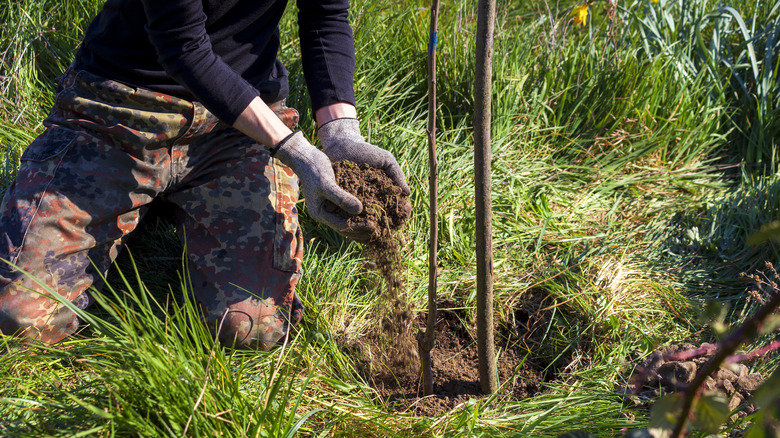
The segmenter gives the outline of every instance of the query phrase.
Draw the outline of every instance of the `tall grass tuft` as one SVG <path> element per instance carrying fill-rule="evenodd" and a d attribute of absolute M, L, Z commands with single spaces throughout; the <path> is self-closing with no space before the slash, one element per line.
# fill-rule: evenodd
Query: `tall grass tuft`
<path fill-rule="evenodd" d="M 755 1 L 733 6 L 704 0 L 691 2 L 670 0 L 660 2 L 656 5 L 648 1 L 636 1 L 620 8 L 626 24 L 626 39 L 638 38 L 641 43 L 640 56 L 647 60 L 665 59 L 671 61 L 675 68 L 677 77 L 683 82 L 690 82 L 703 75 L 710 92 L 707 99 L 716 105 L 733 107 L 733 113 L 726 116 L 739 134 L 734 137 L 740 146 L 737 150 L 749 164 L 759 164 L 771 173 L 777 170 L 777 117 L 780 110 L 780 83 L 777 79 L 780 45 L 780 3 Z"/>

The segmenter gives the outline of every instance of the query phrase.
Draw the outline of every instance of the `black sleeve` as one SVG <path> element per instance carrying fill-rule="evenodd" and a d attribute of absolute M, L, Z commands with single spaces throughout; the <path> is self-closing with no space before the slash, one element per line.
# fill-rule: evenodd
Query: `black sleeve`
<path fill-rule="evenodd" d="M 215 54 L 205 28 L 206 16 L 203 9 L 201 0 L 142 0 L 147 20 L 147 31 L 149 39 L 155 48 L 159 62 L 167 73 L 184 87 L 208 109 L 223 121 L 232 125 L 240 114 L 258 94 L 254 88 Z"/>
<path fill-rule="evenodd" d="M 353 35 L 348 16 L 349 0 L 297 0 L 299 12 L 298 19 L 303 69 L 312 104 L 313 111 L 330 104 L 340 102 L 355 104 L 353 84 L 355 64 Z"/>

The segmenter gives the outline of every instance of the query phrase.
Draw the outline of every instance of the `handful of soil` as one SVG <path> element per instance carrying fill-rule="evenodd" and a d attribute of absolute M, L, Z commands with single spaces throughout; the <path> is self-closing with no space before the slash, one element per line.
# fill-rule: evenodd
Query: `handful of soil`
<path fill-rule="evenodd" d="M 370 237 L 366 244 L 366 252 L 374 260 L 377 270 L 386 282 L 388 299 L 398 301 L 398 293 L 403 290 L 402 274 L 404 270 L 400 253 L 400 245 L 393 233 L 405 224 L 411 213 L 411 204 L 407 196 L 403 195 L 402 191 L 382 170 L 365 164 L 361 165 L 348 161 L 339 161 L 332 164 L 337 184 L 342 188 L 357 197 L 363 203 L 363 210 L 358 216 L 351 216 L 333 204 L 326 201 L 326 210 L 349 220 L 350 229 L 359 230 L 369 230 Z"/>
<path fill-rule="evenodd" d="M 391 232 L 402 227 L 411 214 L 411 204 L 407 196 L 403 195 L 402 190 L 386 175 L 384 171 L 364 164 L 360 165 L 349 161 L 340 161 L 333 164 L 333 168 L 337 184 L 345 190 L 356 196 L 363 204 L 363 210 L 358 216 L 351 216 L 330 202 L 326 202 L 325 207 L 328 211 L 349 220 L 350 228 L 356 230 L 368 230 L 371 244 L 382 246 L 392 239 Z"/>

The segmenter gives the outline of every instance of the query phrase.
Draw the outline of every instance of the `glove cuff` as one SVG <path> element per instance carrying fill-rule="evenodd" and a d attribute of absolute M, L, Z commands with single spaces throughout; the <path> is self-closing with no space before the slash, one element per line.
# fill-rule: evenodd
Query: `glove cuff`
<path fill-rule="evenodd" d="M 312 149 L 317 149 L 309 143 L 304 136 L 302 132 L 298 130 L 281 141 L 274 149 L 274 158 L 279 160 L 293 170 L 297 175 L 299 166 L 304 163 L 310 163 L 312 153 Z"/>
<path fill-rule="evenodd" d="M 357 118 L 349 117 L 342 117 L 340 118 L 335 118 L 325 123 L 318 128 L 318 130 L 324 129 L 323 128 L 327 125 L 328 125 L 334 122 L 340 122 L 335 124 L 337 124 L 342 123 L 346 121 L 358 121 L 358 119 Z"/>
<path fill-rule="evenodd" d="M 302 131 L 298 130 L 296 130 L 287 136 L 274 146 L 269 149 L 270 153 L 271 156 L 274 157 L 279 149 L 286 143 L 292 139 L 296 134 L 301 133 L 302 136 Z"/>
<path fill-rule="evenodd" d="M 324 148 L 328 148 L 330 144 L 338 141 L 351 140 L 362 142 L 364 139 L 360 132 L 359 121 L 355 118 L 336 118 L 324 124 L 319 128 L 317 133 L 322 143 Z"/>

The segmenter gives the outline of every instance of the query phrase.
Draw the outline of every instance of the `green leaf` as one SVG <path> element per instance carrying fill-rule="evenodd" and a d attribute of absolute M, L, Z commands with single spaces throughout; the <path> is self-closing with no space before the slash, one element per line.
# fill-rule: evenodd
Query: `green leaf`
<path fill-rule="evenodd" d="M 285 433 L 284 438 L 293 438 L 296 434 L 298 430 L 312 415 L 323 411 L 323 409 L 315 409 L 308 412 L 297 421 L 296 424 Z"/>
<path fill-rule="evenodd" d="M 776 438 L 780 433 L 780 367 L 773 372 L 773 373 L 756 392 L 752 400 L 760 409 L 752 419 L 752 424 L 745 434 L 745 438 Z"/>
<path fill-rule="evenodd" d="M 760 334 L 767 334 L 773 332 L 775 329 L 780 328 L 780 315 L 769 315 L 766 319 L 760 328 L 759 331 Z"/>
<path fill-rule="evenodd" d="M 680 394 L 668 394 L 658 399 L 652 406 L 650 412 L 650 420 L 648 426 L 648 432 L 655 438 L 666 438 L 670 437 L 675 424 L 681 413 L 682 397 Z"/>
<path fill-rule="evenodd" d="M 773 372 L 773 373 L 761 386 L 755 393 L 752 401 L 761 408 L 769 408 L 776 405 L 777 401 L 780 397 L 780 367 Z"/>
<path fill-rule="evenodd" d="M 728 401 L 724 395 L 719 393 L 714 393 L 701 397 L 694 410 L 693 427 L 699 430 L 709 433 L 717 433 L 728 417 L 730 412 L 728 405 Z"/>
<path fill-rule="evenodd" d="M 680 413 L 682 405 L 682 395 L 675 393 L 671 394 L 668 394 L 658 399 L 651 408 L 649 426 L 656 427 L 672 428 L 676 422 L 676 420 Z"/>
<path fill-rule="evenodd" d="M 777 438 L 780 434 L 780 406 L 780 398 L 775 401 L 779 404 L 761 409 L 752 419 L 752 424 L 745 434 L 745 438 Z"/>
<path fill-rule="evenodd" d="M 764 428 L 761 423 L 763 419 L 763 415 L 759 414 L 754 418 L 753 422 L 745 434 L 745 438 L 767 438 Z"/>

